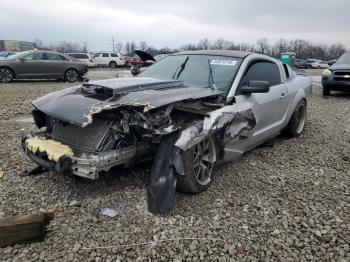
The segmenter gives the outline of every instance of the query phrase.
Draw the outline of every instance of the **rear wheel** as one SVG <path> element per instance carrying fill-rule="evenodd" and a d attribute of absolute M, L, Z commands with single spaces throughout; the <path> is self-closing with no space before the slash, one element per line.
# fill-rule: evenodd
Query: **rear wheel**
<path fill-rule="evenodd" d="M 186 193 L 199 193 L 204 191 L 210 186 L 212 181 L 213 171 L 216 159 L 216 148 L 215 143 L 213 138 L 209 137 L 194 146 L 183 153 L 183 159 L 184 163 L 185 175 L 176 174 L 177 180 L 177 187 L 179 191 Z"/>
<path fill-rule="evenodd" d="M 110 70 L 111 69 L 116 69 L 117 67 L 117 63 L 113 61 L 109 63 Z"/>
<path fill-rule="evenodd" d="M 292 137 L 295 138 L 300 136 L 304 129 L 304 128 L 306 121 L 306 104 L 305 100 L 301 100 L 296 107 L 290 120 L 287 126 L 284 131 L 284 132 L 288 137 Z"/>
<path fill-rule="evenodd" d="M 326 86 L 323 86 L 323 96 L 329 96 L 330 94 L 330 88 Z"/>
<path fill-rule="evenodd" d="M 13 81 L 14 75 L 11 69 L 5 67 L 1 67 L 0 70 L 0 83 L 8 83 L 12 81 Z"/>
<path fill-rule="evenodd" d="M 73 82 L 77 81 L 79 76 L 78 77 L 78 72 L 74 69 L 68 69 L 65 74 L 65 80 L 69 82 Z"/>

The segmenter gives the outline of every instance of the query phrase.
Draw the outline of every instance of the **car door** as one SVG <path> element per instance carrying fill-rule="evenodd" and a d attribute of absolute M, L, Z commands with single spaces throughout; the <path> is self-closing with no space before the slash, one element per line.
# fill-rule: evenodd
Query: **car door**
<path fill-rule="evenodd" d="M 18 74 L 18 78 L 25 78 L 29 79 L 36 78 L 40 78 L 45 70 L 44 60 L 43 56 L 43 52 L 32 52 L 24 55 L 17 60 L 15 65 L 17 74 Z"/>
<path fill-rule="evenodd" d="M 255 61 L 250 64 L 242 77 L 236 93 L 236 103 L 248 103 L 252 104 L 254 113 L 256 115 L 257 121 L 256 125 L 253 130 L 252 134 L 246 144 L 246 150 L 250 149 L 270 138 L 280 131 L 288 105 L 287 96 L 288 98 L 288 88 L 286 84 L 282 82 L 281 74 L 281 70 L 277 64 L 273 62 L 265 60 L 258 60 L 260 61 Z M 248 82 L 253 80 L 269 82 L 271 86 L 269 93 L 255 93 L 247 95 L 240 92 L 240 87 L 248 84 Z"/>
<path fill-rule="evenodd" d="M 63 56 L 57 53 L 53 53 L 47 52 L 48 53 L 44 53 L 44 60 L 45 68 L 46 78 L 58 78 L 63 76 L 67 67 L 66 65 L 69 60 Z"/>
<path fill-rule="evenodd" d="M 98 65 L 102 65 L 103 64 L 102 59 L 102 53 L 96 53 L 95 55 L 94 53 L 94 58 L 96 62 Z"/>

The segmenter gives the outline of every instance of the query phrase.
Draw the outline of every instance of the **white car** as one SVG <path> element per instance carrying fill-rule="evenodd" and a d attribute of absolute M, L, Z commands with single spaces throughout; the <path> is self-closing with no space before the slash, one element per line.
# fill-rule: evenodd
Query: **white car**
<path fill-rule="evenodd" d="M 315 60 L 310 64 L 311 66 L 311 68 L 316 69 L 325 69 L 329 68 L 329 66 L 327 62 L 319 60 Z"/>
<path fill-rule="evenodd" d="M 124 66 L 125 64 L 125 60 L 124 56 L 120 53 L 106 52 L 99 52 L 94 55 L 94 59 L 95 59 L 98 65 L 104 66 L 108 66 L 112 69 L 114 69 L 118 67 L 119 66 Z"/>
<path fill-rule="evenodd" d="M 94 59 L 91 54 L 85 53 L 68 53 L 68 55 L 77 59 L 81 61 L 86 63 L 88 67 L 96 67 L 97 65 L 96 61 Z"/>

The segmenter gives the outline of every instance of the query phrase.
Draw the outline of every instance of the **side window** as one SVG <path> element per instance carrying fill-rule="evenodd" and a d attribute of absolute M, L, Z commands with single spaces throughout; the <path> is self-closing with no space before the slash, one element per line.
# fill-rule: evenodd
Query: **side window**
<path fill-rule="evenodd" d="M 54 61 L 58 61 L 63 60 L 62 58 L 59 54 L 51 53 L 46 53 L 46 60 Z"/>
<path fill-rule="evenodd" d="M 248 69 L 243 77 L 241 81 L 240 86 L 247 85 L 249 81 L 256 80 L 261 81 L 265 81 L 269 82 L 271 86 L 277 85 L 281 83 L 280 71 L 277 65 L 271 62 L 263 61 L 259 61 L 254 63 L 248 68 Z"/>
<path fill-rule="evenodd" d="M 282 63 L 284 71 L 287 81 L 290 77 L 290 76 L 287 65 L 283 63 L 283 65 Z"/>
<path fill-rule="evenodd" d="M 95 55 L 94 53 L 94 58 L 99 57 L 101 57 L 101 53 L 96 53 Z"/>
<path fill-rule="evenodd" d="M 43 60 L 43 53 L 39 53 L 35 52 L 36 53 L 32 53 L 24 56 L 22 58 L 26 60 Z"/>
<path fill-rule="evenodd" d="M 114 53 L 111 53 L 111 57 L 118 57 L 118 55 Z"/>
<path fill-rule="evenodd" d="M 64 60 L 70 60 L 68 58 L 62 55 L 60 55 L 59 56 L 61 59 L 62 60 L 66 61 Z"/>
<path fill-rule="evenodd" d="M 109 57 L 109 54 L 107 53 L 102 53 L 102 57 Z"/>

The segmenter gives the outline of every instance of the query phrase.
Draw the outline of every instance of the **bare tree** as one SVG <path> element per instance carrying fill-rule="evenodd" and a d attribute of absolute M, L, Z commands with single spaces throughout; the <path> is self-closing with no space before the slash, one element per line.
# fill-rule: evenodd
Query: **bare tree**
<path fill-rule="evenodd" d="M 129 55 L 131 55 L 130 43 L 128 42 L 126 42 L 124 46 L 125 50 L 125 52 Z"/>
<path fill-rule="evenodd" d="M 203 38 L 205 39 L 200 40 L 197 46 L 199 48 L 197 49 L 204 50 L 205 50 L 209 49 L 211 45 L 209 40 L 207 38 Z"/>
<path fill-rule="evenodd" d="M 282 38 L 278 40 L 274 46 L 273 51 L 273 56 L 277 56 L 283 52 L 287 52 L 289 48 L 289 44 L 287 40 Z"/>
<path fill-rule="evenodd" d="M 147 43 L 145 41 L 141 41 L 139 45 L 139 49 L 145 51 L 147 48 Z"/>
<path fill-rule="evenodd" d="M 118 41 L 118 43 L 117 41 L 115 45 L 115 49 L 117 52 L 121 52 L 121 51 L 123 47 L 123 43 L 122 43 Z"/>
<path fill-rule="evenodd" d="M 269 49 L 268 40 L 267 38 L 262 38 L 258 40 L 257 39 L 258 52 L 262 54 L 268 54 Z"/>
<path fill-rule="evenodd" d="M 135 51 L 137 47 L 134 41 L 132 41 L 130 45 L 130 55 L 134 56 L 132 55 L 134 55 L 134 51 Z"/>
<path fill-rule="evenodd" d="M 213 42 L 215 43 L 212 43 L 211 48 L 214 49 L 220 50 L 224 49 L 224 47 L 226 40 L 222 38 L 218 38 L 218 39 Z"/>
<path fill-rule="evenodd" d="M 328 46 L 327 55 L 327 59 L 330 60 L 336 59 L 342 55 L 346 50 L 345 46 L 339 43 L 338 44 L 334 44 L 329 47 Z"/>
<path fill-rule="evenodd" d="M 86 53 L 88 52 L 88 45 L 86 41 L 84 41 L 83 44 L 83 52 Z"/>

